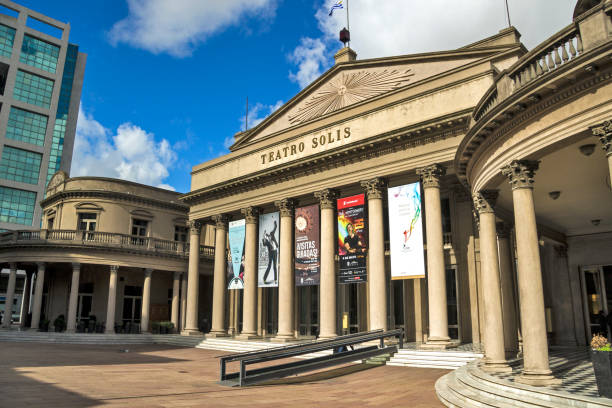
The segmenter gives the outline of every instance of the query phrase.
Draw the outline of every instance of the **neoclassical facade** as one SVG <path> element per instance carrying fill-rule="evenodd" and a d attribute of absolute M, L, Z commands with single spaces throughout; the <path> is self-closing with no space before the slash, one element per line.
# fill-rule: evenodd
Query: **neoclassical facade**
<path fill-rule="evenodd" d="M 68 333 L 84 329 L 93 320 L 108 333 L 121 332 L 148 332 L 153 321 L 171 321 L 177 330 L 184 326 L 187 292 L 186 272 L 191 248 L 200 248 L 196 252 L 202 259 L 199 271 L 204 282 L 212 272 L 213 248 L 207 245 L 205 234 L 200 242 L 191 246 L 186 241 L 189 229 L 187 218 L 188 208 L 178 200 L 179 194 L 169 191 L 120 180 L 90 177 L 67 178 L 65 172 L 58 172 L 51 179 L 42 202 L 43 224 L 40 230 L 12 231 L 0 234 L 0 265 L 9 271 L 6 287 L 6 304 L 11 304 L 15 293 L 17 270 L 25 271 L 26 279 L 23 288 L 23 315 L 18 324 L 37 330 L 45 319 L 53 323 L 58 316 L 63 315 Z M 201 328 L 206 329 L 205 319 L 211 312 L 202 301 L 199 311 Z M 6 312 L 2 327 L 9 327 L 11 322 Z M 211 296 L 202 285 L 203 297 Z"/>
<path fill-rule="evenodd" d="M 182 196 L 192 222 L 216 227 L 211 335 L 270 336 L 281 342 L 306 336 L 333 337 L 344 332 L 405 327 L 407 340 L 419 342 L 423 348 L 447 348 L 462 342 L 484 344 L 486 370 L 508 371 L 507 359 L 523 351 L 525 369 L 520 381 L 537 385 L 558 381 L 549 374 L 548 345 L 585 345 L 599 328 L 598 313 L 607 313 L 612 296 L 612 218 L 610 172 L 612 40 L 611 1 L 579 1 L 572 23 L 532 50 L 527 52 L 514 28 L 456 50 L 358 61 L 355 52 L 346 47 L 336 54 L 337 64 L 256 127 L 237 134 L 229 154 L 192 168 L 192 191 Z M 391 280 L 387 188 L 421 181 L 425 224 L 426 279 Z M 367 283 L 339 284 L 336 199 L 362 193 L 366 194 L 367 242 Z M 318 203 L 320 211 L 320 284 L 308 287 L 296 286 L 294 270 L 294 208 Z M 257 286 L 258 215 L 278 211 L 280 218 L 279 288 Z M 243 290 L 227 290 L 228 221 L 244 220 Z M 197 273 L 199 257 L 189 257 L 189 291 Z M 188 313 L 185 334 L 197 333 L 196 318 Z M 200 242 L 200 231 L 191 229 L 191 241 Z"/>

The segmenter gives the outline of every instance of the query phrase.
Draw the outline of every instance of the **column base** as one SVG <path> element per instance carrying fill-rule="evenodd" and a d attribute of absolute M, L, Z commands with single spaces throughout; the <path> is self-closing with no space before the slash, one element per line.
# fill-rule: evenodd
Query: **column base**
<path fill-rule="evenodd" d="M 320 335 L 318 338 L 318 340 L 331 340 L 336 338 L 339 336 L 336 334 L 327 334 L 323 335 Z"/>
<path fill-rule="evenodd" d="M 212 331 L 210 332 L 205 334 L 206 337 L 213 338 L 226 338 L 231 336 L 225 331 Z"/>
<path fill-rule="evenodd" d="M 198 330 L 196 329 L 186 329 L 179 333 L 183 336 L 204 336 L 204 334 Z"/>
<path fill-rule="evenodd" d="M 479 366 L 483 371 L 495 373 L 505 373 L 512 372 L 512 369 L 505 360 L 499 360 L 495 361 L 491 360 L 483 359 L 483 362 Z"/>
<path fill-rule="evenodd" d="M 286 343 L 297 342 L 298 340 L 295 336 L 291 334 L 286 334 L 288 335 L 278 335 L 270 340 L 273 342 L 278 343 Z"/>
<path fill-rule="evenodd" d="M 104 334 L 110 335 L 108 334 L 114 334 L 112 335 L 116 334 L 114 330 L 114 329 L 112 330 L 105 330 Z"/>
<path fill-rule="evenodd" d="M 260 336 L 256 334 L 258 333 L 241 333 L 240 335 L 236 336 L 236 339 L 245 340 L 260 340 L 263 338 Z"/>
<path fill-rule="evenodd" d="M 76 333 L 76 329 L 66 329 L 65 332 L 67 334 L 72 334 Z"/>
<path fill-rule="evenodd" d="M 445 337 L 429 337 L 426 342 L 419 345 L 418 348 L 424 350 L 443 350 L 457 347 L 458 344 L 456 342 L 452 342 L 449 337 L 443 338 Z"/>
<path fill-rule="evenodd" d="M 514 378 L 515 382 L 532 386 L 541 386 L 560 385 L 562 384 L 562 380 L 553 376 L 551 371 L 540 373 L 536 373 L 524 372 L 520 375 Z"/>

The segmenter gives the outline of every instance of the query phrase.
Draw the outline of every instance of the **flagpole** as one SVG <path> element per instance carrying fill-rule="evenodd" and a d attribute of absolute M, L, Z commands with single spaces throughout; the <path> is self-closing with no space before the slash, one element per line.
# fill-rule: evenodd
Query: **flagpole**
<path fill-rule="evenodd" d="M 349 0 L 347 0 L 347 29 L 350 33 L 349 16 Z M 349 40 L 348 45 L 350 48 L 350 42 Z"/>
<path fill-rule="evenodd" d="M 508 27 L 511 27 L 511 23 L 509 11 L 508 0 L 505 0 L 506 9 L 507 13 Z M 347 6 L 348 8 L 348 3 Z"/>

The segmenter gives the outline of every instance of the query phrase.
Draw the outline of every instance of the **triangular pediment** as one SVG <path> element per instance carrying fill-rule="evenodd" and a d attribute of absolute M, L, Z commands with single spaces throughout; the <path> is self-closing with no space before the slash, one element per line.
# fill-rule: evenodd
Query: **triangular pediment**
<path fill-rule="evenodd" d="M 451 51 L 366 60 L 337 64 L 303 90 L 254 128 L 236 135 L 234 144 L 230 149 L 235 151 L 249 144 L 257 142 L 290 129 L 298 127 L 344 111 L 358 105 L 367 104 L 389 94 L 396 93 L 448 73 L 454 72 L 486 58 L 492 58 L 512 48 L 516 48 L 520 43 L 515 42 L 510 44 L 485 44 L 481 46 L 475 44 L 468 48 Z"/>

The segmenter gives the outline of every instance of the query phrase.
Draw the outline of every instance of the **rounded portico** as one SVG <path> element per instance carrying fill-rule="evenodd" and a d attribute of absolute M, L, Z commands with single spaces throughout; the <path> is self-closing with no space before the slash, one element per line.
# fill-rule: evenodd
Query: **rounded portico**
<path fill-rule="evenodd" d="M 204 240 L 191 247 L 188 241 L 187 208 L 177 200 L 179 193 L 120 180 L 91 177 L 67 178 L 64 172 L 58 172 L 51 179 L 42 202 L 43 224 L 41 230 L 11 231 L 0 234 L 0 263 L 10 269 L 9 282 L 14 270 L 25 270 L 33 287 L 31 300 L 24 299 L 24 310 L 31 310 L 31 328 L 39 329 L 63 314 L 66 330 L 70 332 L 96 329 L 108 332 L 148 332 L 154 322 L 172 322 L 176 330 L 182 328 L 181 297 L 186 298 L 186 293 L 181 293 L 181 281 L 185 280 L 190 249 L 195 247 L 201 259 L 199 272 L 204 282 L 211 273 L 214 248 L 205 245 Z M 210 311 L 205 309 L 200 312 L 204 320 Z M 28 327 L 28 319 L 21 319 L 20 325 Z M 8 319 L 3 325 L 10 326 Z M 206 293 L 206 285 L 201 289 Z"/>
<path fill-rule="evenodd" d="M 519 59 L 515 64 L 501 71 L 474 111 L 469 131 L 459 146 L 454 163 L 459 179 L 471 189 L 479 215 L 483 285 L 489 279 L 501 281 L 501 301 L 486 305 L 486 311 L 505 324 L 489 328 L 492 338 L 509 338 L 507 331 L 516 330 L 515 321 L 504 297 L 506 280 L 502 249 L 507 252 L 507 244 L 495 222 L 513 225 L 513 244 L 516 254 L 520 326 L 525 368 L 519 381 L 537 385 L 558 381 L 550 376 L 547 344 L 586 345 L 593 333 L 601 332 L 608 337 L 608 329 L 600 327 L 598 314 L 611 312 L 612 270 L 612 189 L 611 185 L 612 93 L 612 38 L 610 34 L 612 1 L 579 1 L 572 23 Z M 503 349 L 503 344 L 486 344 L 488 358 Z M 494 243 L 497 239 L 500 244 L 483 246 L 484 241 Z M 489 257 L 496 260 L 499 255 L 500 262 L 484 262 Z"/>

